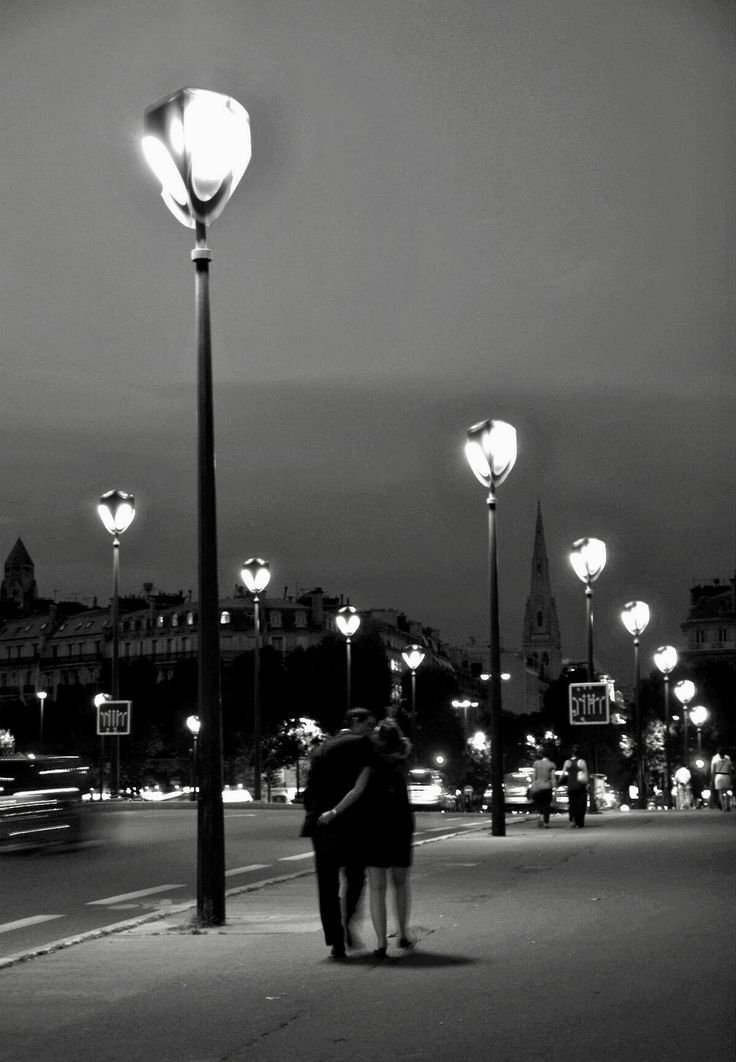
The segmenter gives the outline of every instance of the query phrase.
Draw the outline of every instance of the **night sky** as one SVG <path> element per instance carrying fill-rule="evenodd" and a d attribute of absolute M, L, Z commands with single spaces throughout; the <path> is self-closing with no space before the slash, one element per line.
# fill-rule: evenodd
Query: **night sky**
<path fill-rule="evenodd" d="M 566 656 L 585 656 L 584 593 L 566 558 L 573 539 L 596 535 L 608 544 L 609 562 L 595 589 L 598 664 L 629 683 L 633 651 L 618 614 L 631 597 L 648 601 L 654 617 L 642 640 L 643 667 L 663 641 L 680 646 L 691 584 L 734 573 L 734 472 L 733 5 L 715 0 L 231 0 L 4 0 L 2 7 L 2 435 L 0 560 L 21 536 L 35 563 L 40 595 L 109 599 L 112 548 L 94 510 L 100 494 L 115 487 L 135 494 L 138 512 L 122 543 L 121 593 L 133 593 L 149 580 L 161 591 L 196 589 L 196 417 L 192 237 L 167 211 L 139 150 L 143 111 L 161 97 L 188 85 L 230 93 L 251 113 L 254 158 L 235 196 L 210 230 L 221 596 L 233 592 L 243 560 L 255 554 L 271 559 L 274 592 L 320 586 L 360 607 L 394 607 L 438 629 L 448 641 L 487 640 L 486 501 L 462 454 L 467 427 L 487 417 L 509 420 L 519 431 L 518 464 L 498 493 L 501 635 L 506 648 L 519 649 L 539 498 Z"/>

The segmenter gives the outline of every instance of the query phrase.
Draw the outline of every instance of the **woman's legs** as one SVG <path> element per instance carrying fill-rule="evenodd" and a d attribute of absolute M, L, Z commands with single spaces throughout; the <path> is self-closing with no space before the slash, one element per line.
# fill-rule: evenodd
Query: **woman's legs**
<path fill-rule="evenodd" d="M 410 894 L 408 878 L 409 868 L 405 867 L 392 867 L 392 874 L 395 896 L 396 915 L 400 942 L 408 939 L 408 921 L 410 906 Z"/>
<path fill-rule="evenodd" d="M 387 946 L 387 922 L 386 903 L 387 869 L 382 867 L 368 867 L 371 918 L 377 941 L 377 948 L 385 950 Z"/>

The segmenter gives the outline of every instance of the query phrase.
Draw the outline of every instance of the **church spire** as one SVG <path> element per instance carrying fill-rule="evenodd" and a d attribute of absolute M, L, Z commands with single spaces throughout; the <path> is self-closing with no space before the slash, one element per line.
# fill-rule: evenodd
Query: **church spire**
<path fill-rule="evenodd" d="M 538 673 L 543 680 L 550 681 L 558 677 L 561 670 L 561 640 L 555 600 L 551 592 L 548 557 L 546 549 L 540 499 L 538 498 L 534 545 L 531 568 L 530 590 L 526 603 L 522 641 L 523 650 L 526 660 Z"/>

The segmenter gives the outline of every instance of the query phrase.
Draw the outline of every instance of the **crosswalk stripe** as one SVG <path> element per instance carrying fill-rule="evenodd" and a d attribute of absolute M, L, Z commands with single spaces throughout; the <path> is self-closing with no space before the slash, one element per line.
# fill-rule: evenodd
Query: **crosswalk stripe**
<path fill-rule="evenodd" d="M 231 869 L 224 872 L 226 877 L 267 868 L 271 865 L 269 864 L 255 864 Z"/>
<path fill-rule="evenodd" d="M 185 888 L 184 884 L 165 884 L 159 886 L 91 901 L 87 903 L 88 906 L 95 905 L 109 905 L 136 899 L 162 892 Z"/>
<path fill-rule="evenodd" d="M 41 915 L 33 916 L 2 924 L 0 924 L 0 933 L 4 933 L 10 931 L 29 927 L 33 925 L 60 918 L 65 916 L 58 914 L 49 914 L 47 915 Z"/>
<path fill-rule="evenodd" d="M 313 851 L 308 852 L 284 857 L 280 857 L 279 861 L 293 861 L 305 859 L 313 857 Z"/>

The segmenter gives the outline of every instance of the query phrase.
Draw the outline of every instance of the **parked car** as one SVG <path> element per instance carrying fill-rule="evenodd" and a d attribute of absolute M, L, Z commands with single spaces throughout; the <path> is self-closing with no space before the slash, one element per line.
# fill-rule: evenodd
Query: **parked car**
<path fill-rule="evenodd" d="M 615 790 L 607 781 L 605 775 L 594 773 L 591 777 L 595 786 L 596 803 L 599 811 L 615 809 L 619 807 L 619 800 Z M 553 796 L 553 807 L 559 812 L 568 812 L 569 802 L 567 787 L 559 784 L 563 771 L 556 771 L 557 784 Z"/>
<path fill-rule="evenodd" d="M 448 795 L 441 776 L 437 771 L 427 768 L 418 767 L 409 769 L 408 786 L 409 798 L 411 805 L 418 808 L 439 809 L 444 808 Z"/>
<path fill-rule="evenodd" d="M 28 755 L 0 756 L 0 847 L 19 847 L 76 843 L 84 838 L 85 815 L 82 800 L 90 785 L 91 767 L 78 756 Z"/>

